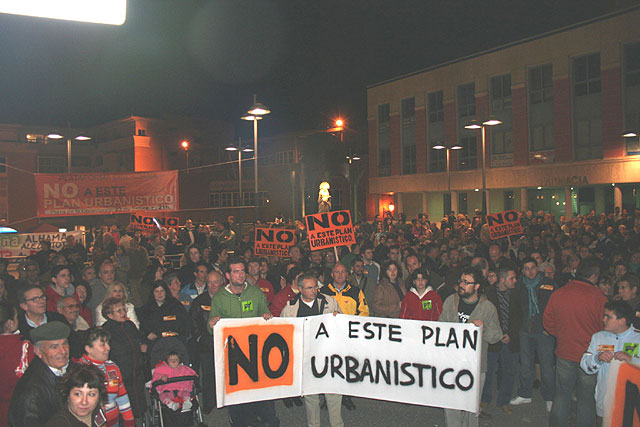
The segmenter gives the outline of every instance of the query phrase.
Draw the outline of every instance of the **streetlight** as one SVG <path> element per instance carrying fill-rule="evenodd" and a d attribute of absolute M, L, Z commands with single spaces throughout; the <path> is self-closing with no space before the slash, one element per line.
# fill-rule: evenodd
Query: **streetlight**
<path fill-rule="evenodd" d="M 439 144 L 431 147 L 436 150 L 441 150 L 446 149 L 446 169 L 447 175 L 448 191 L 450 203 L 451 206 L 451 196 L 452 198 L 451 190 L 450 167 L 450 150 L 459 150 L 463 148 L 463 147 L 457 144 L 451 146 L 447 145 Z"/>
<path fill-rule="evenodd" d="M 262 119 L 262 116 L 269 114 L 270 112 L 269 108 L 262 104 L 257 102 L 256 96 L 254 93 L 252 107 L 247 111 L 247 115 L 243 116 L 242 119 L 253 121 L 254 137 L 254 149 L 253 147 L 254 155 L 254 203 L 256 207 L 256 221 L 258 218 L 258 128 L 257 121 Z"/>
<path fill-rule="evenodd" d="M 490 117 L 490 118 L 481 122 L 474 119 L 469 124 L 465 125 L 465 129 L 477 130 L 481 128 L 482 144 L 482 211 L 485 216 L 488 214 L 487 209 L 487 200 L 486 177 L 486 126 L 494 126 L 502 124 L 502 121 L 494 117 Z"/>
<path fill-rule="evenodd" d="M 237 145 L 231 144 L 224 149 L 230 151 L 237 151 L 238 155 L 238 165 L 239 187 L 239 197 L 240 203 L 244 204 L 243 192 L 242 181 L 242 152 L 253 152 L 252 148 L 245 146 L 241 144 L 240 138 Z"/>
<path fill-rule="evenodd" d="M 189 145 L 190 145 L 189 141 L 185 140 L 182 140 L 180 146 L 184 149 L 186 153 L 187 173 L 191 172 L 190 171 L 189 158 Z"/>
<path fill-rule="evenodd" d="M 71 150 L 71 145 L 72 139 L 78 141 L 84 141 L 91 140 L 91 137 L 83 134 L 79 134 L 72 138 L 71 136 L 66 136 L 67 144 L 67 173 L 71 173 L 71 161 L 72 157 Z M 61 134 L 55 133 L 51 133 L 46 136 L 48 139 L 57 140 L 65 138 L 65 136 Z"/>

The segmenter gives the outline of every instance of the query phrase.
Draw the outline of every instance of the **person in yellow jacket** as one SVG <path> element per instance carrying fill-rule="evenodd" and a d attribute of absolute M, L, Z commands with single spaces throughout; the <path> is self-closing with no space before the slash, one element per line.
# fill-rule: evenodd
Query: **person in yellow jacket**
<path fill-rule="evenodd" d="M 320 289 L 320 293 L 331 296 L 337 301 L 342 313 L 352 315 L 369 316 L 369 309 L 363 293 L 357 286 L 347 283 L 348 272 L 345 266 L 340 263 L 336 263 L 331 274 L 333 281 L 325 285 Z M 341 403 L 349 410 L 354 410 L 356 407 L 350 396 L 344 395 Z"/>
<path fill-rule="evenodd" d="M 357 315 L 362 316 L 369 316 L 369 308 L 362 291 L 356 286 L 352 285 L 347 282 L 348 273 L 346 268 L 342 263 L 337 263 L 334 267 L 331 274 L 332 282 L 323 286 L 320 291 L 322 294 L 332 296 L 338 303 L 343 314 Z"/>

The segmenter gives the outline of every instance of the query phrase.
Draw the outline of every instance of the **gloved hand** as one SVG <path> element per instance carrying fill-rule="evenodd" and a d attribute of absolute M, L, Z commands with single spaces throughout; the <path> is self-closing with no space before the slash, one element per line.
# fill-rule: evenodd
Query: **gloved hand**
<path fill-rule="evenodd" d="M 169 408 L 174 411 L 176 411 L 179 407 L 179 403 L 174 401 L 167 401 L 169 402 L 164 402 L 168 408 Z"/>

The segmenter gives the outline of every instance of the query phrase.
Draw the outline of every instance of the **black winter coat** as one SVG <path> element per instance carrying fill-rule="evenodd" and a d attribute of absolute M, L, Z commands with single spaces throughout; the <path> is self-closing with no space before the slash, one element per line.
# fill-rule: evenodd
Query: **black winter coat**
<path fill-rule="evenodd" d="M 123 381 L 128 394 L 135 419 L 141 417 L 146 409 L 146 403 L 144 385 L 144 367 L 143 356 L 140 349 L 141 343 L 140 334 L 134 323 L 128 320 L 124 322 L 119 322 L 109 319 L 101 326 L 111 334 L 110 347 L 111 347 L 109 359 L 116 363 L 120 369 L 123 377 Z"/>
<path fill-rule="evenodd" d="M 174 298 L 168 296 L 162 306 L 158 306 L 152 296 L 148 302 L 140 309 L 139 316 L 141 327 L 141 333 L 144 340 L 150 332 L 154 333 L 160 338 L 168 336 L 178 336 L 185 344 L 190 336 L 191 328 L 191 320 L 184 306 Z"/>
<path fill-rule="evenodd" d="M 59 379 L 43 361 L 39 357 L 35 357 L 16 386 L 11 401 L 9 413 L 9 427 L 41 427 L 45 425 L 49 419 L 60 410 L 62 406 L 62 402 L 57 390 L 57 386 Z"/>

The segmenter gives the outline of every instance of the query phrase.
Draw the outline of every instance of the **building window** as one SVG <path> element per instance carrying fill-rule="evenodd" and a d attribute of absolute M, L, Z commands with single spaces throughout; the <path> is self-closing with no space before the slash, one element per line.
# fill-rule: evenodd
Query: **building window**
<path fill-rule="evenodd" d="M 443 209 L 444 215 L 448 215 L 451 211 L 451 193 L 446 192 L 448 193 L 444 193 L 443 198 Z"/>
<path fill-rule="evenodd" d="M 401 105 L 402 133 L 402 155 L 402 174 L 412 174 L 416 173 L 416 140 L 415 125 L 416 121 L 415 114 L 415 98 L 411 98 L 403 99 Z"/>
<path fill-rule="evenodd" d="M 513 191 L 504 191 L 504 210 L 513 210 L 514 208 L 514 195 Z"/>
<path fill-rule="evenodd" d="M 389 176 L 391 172 L 391 161 L 390 138 L 390 104 L 383 104 L 378 106 L 378 176 Z"/>
<path fill-rule="evenodd" d="M 575 160 L 597 159 L 602 158 L 602 147 L 601 143 L 602 133 L 602 121 L 599 119 L 595 119 L 591 120 L 581 120 L 577 122 L 575 145 Z"/>
<path fill-rule="evenodd" d="M 624 106 L 625 130 L 640 131 L 640 43 L 635 43 L 624 46 L 624 59 L 623 63 L 624 69 L 624 92 L 623 96 L 624 102 Z M 640 138 L 625 138 L 627 153 L 629 155 L 636 155 L 640 154 Z"/>
<path fill-rule="evenodd" d="M 640 86 L 640 42 L 624 46 L 624 63 L 625 87 Z"/>
<path fill-rule="evenodd" d="M 475 136 L 467 136 L 461 138 L 460 143 L 463 149 L 456 150 L 457 156 L 458 169 L 461 170 L 475 169 L 477 166 L 477 142 Z"/>
<path fill-rule="evenodd" d="M 259 156 L 258 161 L 260 165 L 284 165 L 294 163 L 295 154 L 293 150 L 285 150 L 274 153 L 262 155 L 261 153 Z M 247 154 L 251 155 L 253 153 L 242 153 L 243 159 Z M 232 158 L 237 159 L 237 153 L 234 153 Z"/>
<path fill-rule="evenodd" d="M 429 168 L 430 172 L 442 172 L 446 170 L 446 150 L 444 149 L 437 150 L 432 148 L 430 151 L 430 159 Z M 435 143 L 432 145 L 438 145 L 443 143 Z"/>
<path fill-rule="evenodd" d="M 552 69 L 551 64 L 547 64 L 529 69 L 529 98 L 531 104 L 537 104 L 549 102 L 553 101 L 553 92 Z"/>
<path fill-rule="evenodd" d="M 332 188 L 331 190 L 331 194 L 332 210 L 340 210 L 346 208 L 343 204 L 344 204 L 344 190 L 342 189 L 338 189 Z"/>
<path fill-rule="evenodd" d="M 582 96 L 592 94 L 601 93 L 601 87 L 600 62 L 600 57 L 599 53 L 577 57 L 573 61 L 573 75 L 574 97 Z"/>
<path fill-rule="evenodd" d="M 542 124 L 537 126 L 532 126 L 531 131 L 531 151 L 538 151 L 549 150 L 554 148 L 553 132 L 553 124 Z"/>
<path fill-rule="evenodd" d="M 468 209 L 467 198 L 467 193 L 458 193 L 458 213 L 467 213 Z"/>
<path fill-rule="evenodd" d="M 67 165 L 65 157 L 42 156 L 38 156 L 38 173 L 65 173 Z"/>
<path fill-rule="evenodd" d="M 429 123 L 434 123 L 443 122 L 444 120 L 443 92 L 443 91 L 428 93 Z"/>
<path fill-rule="evenodd" d="M 209 207 L 229 207 L 250 206 L 254 206 L 255 200 L 256 200 L 254 192 L 243 192 L 241 197 L 239 192 L 209 192 Z M 258 200 L 259 206 L 265 206 L 268 202 L 267 192 L 258 192 Z"/>
<path fill-rule="evenodd" d="M 511 74 L 506 74 L 501 76 L 492 77 L 490 82 L 491 88 L 491 109 L 495 112 L 499 112 L 507 109 L 511 109 L 512 102 L 511 87 Z"/>
<path fill-rule="evenodd" d="M 6 157 L 0 157 L 0 174 L 6 174 L 7 171 L 6 166 Z"/>
<path fill-rule="evenodd" d="M 458 86 L 458 116 L 461 117 L 475 116 L 476 112 L 475 93 L 475 83 L 469 83 L 469 84 Z"/>
<path fill-rule="evenodd" d="M 512 153 L 513 149 L 512 138 L 512 131 L 510 130 L 504 131 L 500 130 L 493 128 L 495 129 L 491 129 L 492 143 L 492 149 L 491 153 L 496 155 L 501 154 L 508 154 Z"/>

